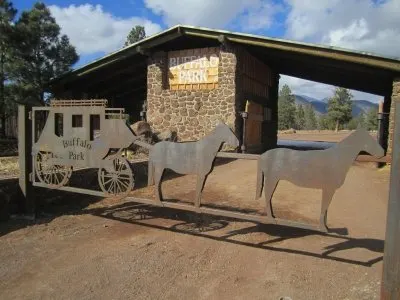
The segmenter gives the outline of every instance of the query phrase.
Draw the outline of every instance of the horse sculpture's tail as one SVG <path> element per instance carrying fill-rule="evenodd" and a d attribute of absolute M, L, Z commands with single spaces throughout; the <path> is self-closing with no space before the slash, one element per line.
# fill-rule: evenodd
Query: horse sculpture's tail
<path fill-rule="evenodd" d="M 262 161 L 261 160 L 261 155 L 257 162 L 257 177 L 256 194 L 256 198 L 254 199 L 257 199 L 261 197 L 263 186 L 264 176 L 263 172 L 261 168 Z"/>

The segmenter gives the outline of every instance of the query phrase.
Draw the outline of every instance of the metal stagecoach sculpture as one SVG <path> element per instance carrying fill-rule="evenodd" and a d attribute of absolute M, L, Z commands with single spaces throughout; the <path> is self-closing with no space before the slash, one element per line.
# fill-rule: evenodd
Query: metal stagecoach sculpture
<path fill-rule="evenodd" d="M 260 155 L 220 152 L 221 146 L 225 143 L 235 148 L 239 147 L 239 140 L 228 126 L 220 121 L 208 135 L 198 141 L 192 142 L 170 142 L 164 141 L 151 145 L 139 140 L 126 124 L 124 110 L 119 108 L 106 108 L 107 100 L 54 100 L 49 107 L 33 107 L 33 144 L 32 148 L 33 168 L 33 185 L 55 189 L 55 188 L 101 196 L 111 196 L 126 197 L 134 202 L 174 208 L 208 214 L 231 217 L 268 224 L 276 224 L 327 232 L 327 212 L 334 193 L 344 182 L 348 170 L 361 151 L 365 151 L 376 157 L 382 157 L 384 152 L 381 146 L 363 129 L 358 129 L 345 139 L 333 147 L 326 150 L 299 151 L 287 149 L 271 149 Z M 260 197 L 264 186 L 266 215 L 247 214 L 201 206 L 201 196 L 207 176 L 211 173 L 216 157 L 258 160 L 256 198 Z M 273 215 L 272 197 L 279 180 L 287 180 L 299 186 L 311 188 L 322 189 L 323 193 L 319 226 L 278 218 Z M 134 186 L 134 176 L 129 162 L 122 154 L 122 150 L 128 148 L 132 143 L 149 149 L 148 172 L 148 185 L 155 185 L 155 200 L 132 197 L 128 195 Z M 164 201 L 161 190 L 162 176 L 165 169 L 170 169 L 180 174 L 197 174 L 196 194 L 193 205 L 175 203 Z M 79 168 L 98 168 L 98 184 L 102 192 L 96 192 L 66 186 L 73 170 Z M 42 131 L 36 139 L 36 127 L 35 114 L 44 110 L 48 115 Z"/>
<path fill-rule="evenodd" d="M 48 111 L 48 115 L 43 129 L 37 141 L 34 141 L 32 149 L 34 173 L 39 182 L 44 186 L 50 188 L 57 188 L 65 185 L 68 181 L 74 168 L 98 168 L 98 178 L 99 186 L 106 196 L 123 196 L 128 194 L 134 186 L 134 177 L 128 161 L 121 155 L 121 151 L 129 146 L 137 138 L 126 124 L 124 110 L 119 109 L 106 108 L 107 100 L 76 101 L 72 100 L 57 100 L 51 102 L 51 107 L 38 107 L 33 109 L 34 114 L 38 111 Z"/>

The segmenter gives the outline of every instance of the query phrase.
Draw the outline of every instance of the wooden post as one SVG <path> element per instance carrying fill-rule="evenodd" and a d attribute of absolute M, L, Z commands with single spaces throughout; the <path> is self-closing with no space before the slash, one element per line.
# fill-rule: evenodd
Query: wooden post
<path fill-rule="evenodd" d="M 19 185 L 24 196 L 24 201 L 22 209 L 24 213 L 31 217 L 34 217 L 35 211 L 35 197 L 32 184 L 29 175 L 32 171 L 32 157 L 31 153 L 32 149 L 32 125 L 29 119 L 29 112 L 28 107 L 23 105 L 18 105 L 18 146 L 19 164 L 20 172 L 19 181 Z"/>
<path fill-rule="evenodd" d="M 378 143 L 383 147 L 383 111 L 383 101 L 381 101 L 379 102 L 378 117 L 378 122 L 377 139 Z"/>
<path fill-rule="evenodd" d="M 243 121 L 242 141 L 241 149 L 242 153 L 246 153 L 246 143 L 247 129 L 247 125 L 248 113 L 246 110 L 245 112 L 241 112 L 241 114 Z"/>
<path fill-rule="evenodd" d="M 386 231 L 383 262 L 383 273 L 381 287 L 381 300 L 400 300 L 400 102 L 396 102 L 394 108 L 395 106 L 394 132 L 393 137 L 392 158 L 390 180 L 389 197 L 387 217 Z"/>

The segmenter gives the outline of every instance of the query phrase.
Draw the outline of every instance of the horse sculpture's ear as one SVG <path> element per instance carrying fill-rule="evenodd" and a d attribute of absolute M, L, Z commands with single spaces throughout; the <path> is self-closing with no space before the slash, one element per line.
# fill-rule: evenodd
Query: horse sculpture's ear
<path fill-rule="evenodd" d="M 224 123 L 221 119 L 218 119 L 216 123 L 216 126 L 221 125 L 225 124 Z"/>

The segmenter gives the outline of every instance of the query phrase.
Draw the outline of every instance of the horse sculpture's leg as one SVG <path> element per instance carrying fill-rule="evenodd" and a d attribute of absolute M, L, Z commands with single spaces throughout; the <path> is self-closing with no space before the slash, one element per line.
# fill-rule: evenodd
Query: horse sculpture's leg
<path fill-rule="evenodd" d="M 153 185 L 154 183 L 154 165 L 151 159 L 149 159 L 148 164 L 148 186 Z"/>
<path fill-rule="evenodd" d="M 272 197 L 279 181 L 279 180 L 269 178 L 265 177 L 264 184 L 265 199 L 266 203 L 265 211 L 269 217 L 275 218 L 274 217 L 272 205 Z"/>
<path fill-rule="evenodd" d="M 154 177 L 156 192 L 155 190 L 156 200 L 160 203 L 162 203 L 162 198 L 161 183 L 162 183 L 161 181 L 164 169 L 162 168 L 155 168 L 154 171 Z"/>
<path fill-rule="evenodd" d="M 206 177 L 207 176 L 199 175 L 198 174 L 196 189 L 196 194 L 195 205 L 198 209 L 200 206 L 202 191 L 203 190 Z"/>
<path fill-rule="evenodd" d="M 320 228 L 326 232 L 328 232 L 327 221 L 327 212 L 332 199 L 335 192 L 335 190 L 327 189 L 323 189 L 322 194 L 321 212 L 320 217 Z"/>

